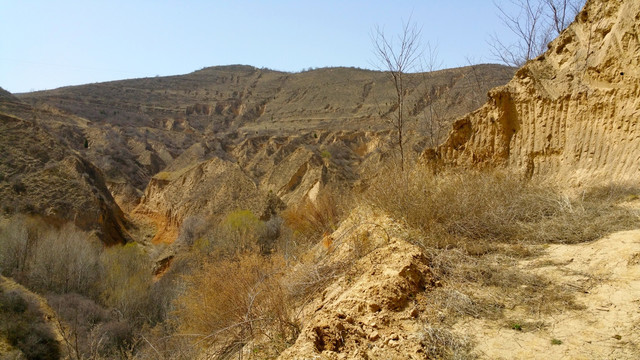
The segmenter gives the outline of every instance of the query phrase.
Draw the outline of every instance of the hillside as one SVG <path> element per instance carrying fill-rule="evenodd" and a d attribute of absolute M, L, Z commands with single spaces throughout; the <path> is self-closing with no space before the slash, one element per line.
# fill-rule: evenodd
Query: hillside
<path fill-rule="evenodd" d="M 12 280 L 0 275 L 0 354 L 3 358 L 12 359 L 32 359 L 36 358 L 49 359 L 56 359 L 67 355 L 62 347 L 63 337 L 57 316 L 43 297 L 30 291 Z"/>
<path fill-rule="evenodd" d="M 8 115 L 4 112 L 29 114 L 29 118 L 38 116 L 39 112 L 11 97 L 0 99 L 0 204 L 3 215 L 22 214 L 38 215 L 51 222 L 59 224 L 71 221 L 84 230 L 96 230 L 106 244 L 124 243 L 128 239 L 122 212 L 114 200 L 106 186 L 100 170 L 73 151 L 67 148 L 40 126 L 32 121 Z"/>
<path fill-rule="evenodd" d="M 203 154 L 204 158 L 228 156 L 244 139 L 255 138 L 253 142 L 273 136 L 286 136 L 337 131 L 379 131 L 388 127 L 380 118 L 393 104 L 392 88 L 385 73 L 345 68 L 327 68 L 292 74 L 244 66 L 224 66 L 203 69 L 186 75 L 119 81 L 63 88 L 19 95 L 20 99 L 38 107 L 53 107 L 90 121 L 90 126 L 66 124 L 49 124 L 51 131 L 68 140 L 71 147 L 78 148 L 83 145 L 70 135 L 82 134 L 89 140 L 88 159 L 102 169 L 113 188 L 125 183 L 142 192 L 151 177 L 168 166 L 194 144 L 205 144 L 211 153 Z M 411 96 L 412 128 L 424 134 L 426 125 L 424 115 L 427 105 L 438 110 L 440 122 L 445 122 L 479 106 L 490 88 L 505 83 L 512 74 L 512 69 L 497 65 L 476 65 L 468 67 L 414 75 L 412 80 L 421 82 Z M 441 134 L 435 133 L 433 142 Z"/>
<path fill-rule="evenodd" d="M 260 215 L 270 206 L 267 194 L 273 193 L 288 206 L 299 203 L 314 189 L 316 195 L 328 188 L 361 186 L 383 158 L 387 157 L 394 141 L 385 119 L 393 105 L 393 89 L 385 73 L 349 68 L 327 68 L 292 74 L 244 66 L 222 66 L 202 69 L 187 75 L 128 80 L 63 88 L 19 95 L 20 99 L 39 109 L 38 122 L 69 147 L 79 152 L 103 172 L 109 190 L 116 201 L 141 228 L 140 237 L 172 242 L 183 220 L 190 217 L 210 218 L 231 209 L 248 208 Z M 409 96 L 408 147 L 416 154 L 426 146 L 436 144 L 453 118 L 478 106 L 489 88 L 505 83 L 513 69 L 498 65 L 475 65 L 467 67 L 411 75 L 409 81 L 416 84 Z M 193 194 L 220 193 L 221 189 L 238 189 L 238 195 L 204 198 Z M 232 171 L 204 171 L 220 165 Z M 17 115 L 28 116 L 29 110 L 14 109 Z"/>
<path fill-rule="evenodd" d="M 639 3 L 632 1 L 589 1 L 574 23 L 549 45 L 549 51 L 523 66 L 508 84 L 489 91 L 489 101 L 478 110 L 456 120 L 446 142 L 433 153 L 425 155 L 450 164 L 495 164 L 506 165 L 528 176 L 552 176 L 575 185 L 585 182 L 637 180 L 640 170 L 637 165 L 640 154 L 638 149 L 640 130 L 637 125 L 640 114 L 639 64 L 640 50 L 638 15 L 640 11 Z"/>

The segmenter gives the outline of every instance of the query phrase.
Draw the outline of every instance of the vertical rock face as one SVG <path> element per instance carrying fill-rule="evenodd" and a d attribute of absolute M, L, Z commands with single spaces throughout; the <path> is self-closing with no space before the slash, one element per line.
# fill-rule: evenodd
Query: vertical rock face
<path fill-rule="evenodd" d="M 587 179 L 595 181 L 637 179 L 640 173 L 640 2 L 634 0 L 589 0 L 576 19 L 559 37 L 549 44 L 549 50 L 538 58 L 525 64 L 508 84 L 490 91 L 488 102 L 478 110 L 456 120 L 446 141 L 429 155 L 447 164 L 468 165 L 506 165 L 528 176 L 554 176 L 574 184 L 579 184 Z"/>

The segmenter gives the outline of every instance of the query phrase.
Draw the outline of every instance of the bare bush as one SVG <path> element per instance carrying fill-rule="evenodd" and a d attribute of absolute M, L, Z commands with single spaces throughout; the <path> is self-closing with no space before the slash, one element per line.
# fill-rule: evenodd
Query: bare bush
<path fill-rule="evenodd" d="M 16 216 L 9 220 L 8 224 L 0 228 L 0 271 L 3 275 L 18 278 L 20 274 L 24 272 L 27 268 L 29 258 L 33 242 L 29 240 L 28 225 L 26 217 L 20 216 Z"/>
<path fill-rule="evenodd" d="M 207 229 L 207 223 L 202 217 L 194 216 L 189 216 L 183 221 L 179 231 L 178 237 L 174 243 L 177 245 L 183 245 L 190 247 L 201 237 L 204 235 Z"/>
<path fill-rule="evenodd" d="M 64 294 L 60 295 L 49 295 L 47 299 L 50 306 L 62 320 L 58 325 L 61 334 L 68 353 L 74 359 L 89 358 L 99 350 L 92 347 L 95 342 L 92 336 L 96 327 L 105 322 L 109 321 L 110 315 L 108 311 L 90 299 L 78 294 Z"/>
<path fill-rule="evenodd" d="M 257 254 L 243 253 L 231 259 L 226 259 L 205 263 L 203 269 L 186 276 L 186 291 L 176 299 L 176 309 L 174 313 L 178 323 L 179 333 L 193 337 L 194 343 L 208 349 L 217 355 L 235 353 L 249 343 L 253 343 L 253 354 L 259 353 L 261 358 L 273 356 L 283 350 L 295 340 L 299 331 L 298 326 L 292 316 L 292 310 L 280 281 L 285 264 L 279 257 L 265 257 Z"/>
<path fill-rule="evenodd" d="M 30 268 L 28 274 L 28 283 L 30 287 L 42 292 L 68 293 L 73 292 L 87 295 L 91 294 L 100 275 L 100 267 L 99 256 L 101 249 L 101 245 L 98 239 L 78 229 L 73 224 L 69 223 L 59 229 L 51 229 L 43 234 L 35 244 Z"/>
<path fill-rule="evenodd" d="M 8 225 L 0 229 L 0 267 L 4 275 L 11 276 L 20 282 L 37 291 L 60 293 L 75 292 L 85 294 L 91 293 L 99 276 L 99 255 L 101 247 L 98 239 L 76 228 L 73 224 L 69 223 L 59 228 L 44 225 L 36 219 L 18 216 L 11 219 Z"/>

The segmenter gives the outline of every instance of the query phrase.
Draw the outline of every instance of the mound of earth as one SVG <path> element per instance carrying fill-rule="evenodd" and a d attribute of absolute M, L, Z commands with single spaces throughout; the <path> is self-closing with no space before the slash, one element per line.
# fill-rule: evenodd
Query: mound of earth
<path fill-rule="evenodd" d="M 326 238 L 316 251 L 315 270 L 311 270 L 304 263 L 292 272 L 288 282 L 293 285 L 308 283 L 307 275 L 320 269 L 328 279 L 339 274 L 333 282 L 300 309 L 302 328 L 297 341 L 280 355 L 279 359 L 305 359 L 317 357 L 327 359 L 376 358 L 397 359 L 419 359 L 425 357 L 425 322 L 420 317 L 422 310 L 419 299 L 423 293 L 437 286 L 431 273 L 427 258 L 418 247 L 401 240 L 406 230 L 387 217 L 375 216 L 368 212 L 356 211 L 335 232 Z"/>

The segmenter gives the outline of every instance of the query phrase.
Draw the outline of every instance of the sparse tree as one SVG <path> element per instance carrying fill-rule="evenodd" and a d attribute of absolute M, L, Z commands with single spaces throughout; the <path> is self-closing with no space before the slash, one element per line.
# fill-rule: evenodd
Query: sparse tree
<path fill-rule="evenodd" d="M 442 63 L 439 59 L 438 54 L 438 47 L 427 43 L 427 55 L 423 58 L 421 71 L 422 79 L 422 83 L 424 86 L 424 100 L 428 103 L 423 113 L 424 119 L 424 130 L 429 141 L 428 146 L 433 147 L 437 146 L 442 136 L 445 121 L 443 103 L 448 101 L 438 102 L 439 98 L 443 96 L 433 84 L 431 80 L 433 79 L 434 73 L 442 67 Z"/>
<path fill-rule="evenodd" d="M 372 41 L 374 46 L 374 50 L 380 69 L 388 73 L 394 86 L 396 98 L 392 117 L 389 121 L 396 131 L 398 138 L 398 143 L 401 160 L 401 169 L 404 170 L 404 158 L 403 139 L 405 124 L 405 113 L 406 99 L 409 93 L 409 86 L 406 75 L 414 69 L 422 52 L 420 41 L 421 30 L 410 19 L 402 25 L 402 33 L 397 36 L 397 39 L 387 36 L 382 28 L 376 26 L 372 35 Z"/>
<path fill-rule="evenodd" d="M 586 0 L 508 0 L 513 11 L 502 2 L 494 2 L 503 23 L 507 29 L 515 35 L 517 39 L 515 43 L 505 43 L 497 34 L 491 37 L 490 44 L 494 58 L 508 65 L 519 67 L 528 61 L 538 56 L 544 52 L 548 43 L 565 29 L 575 17 Z"/>

